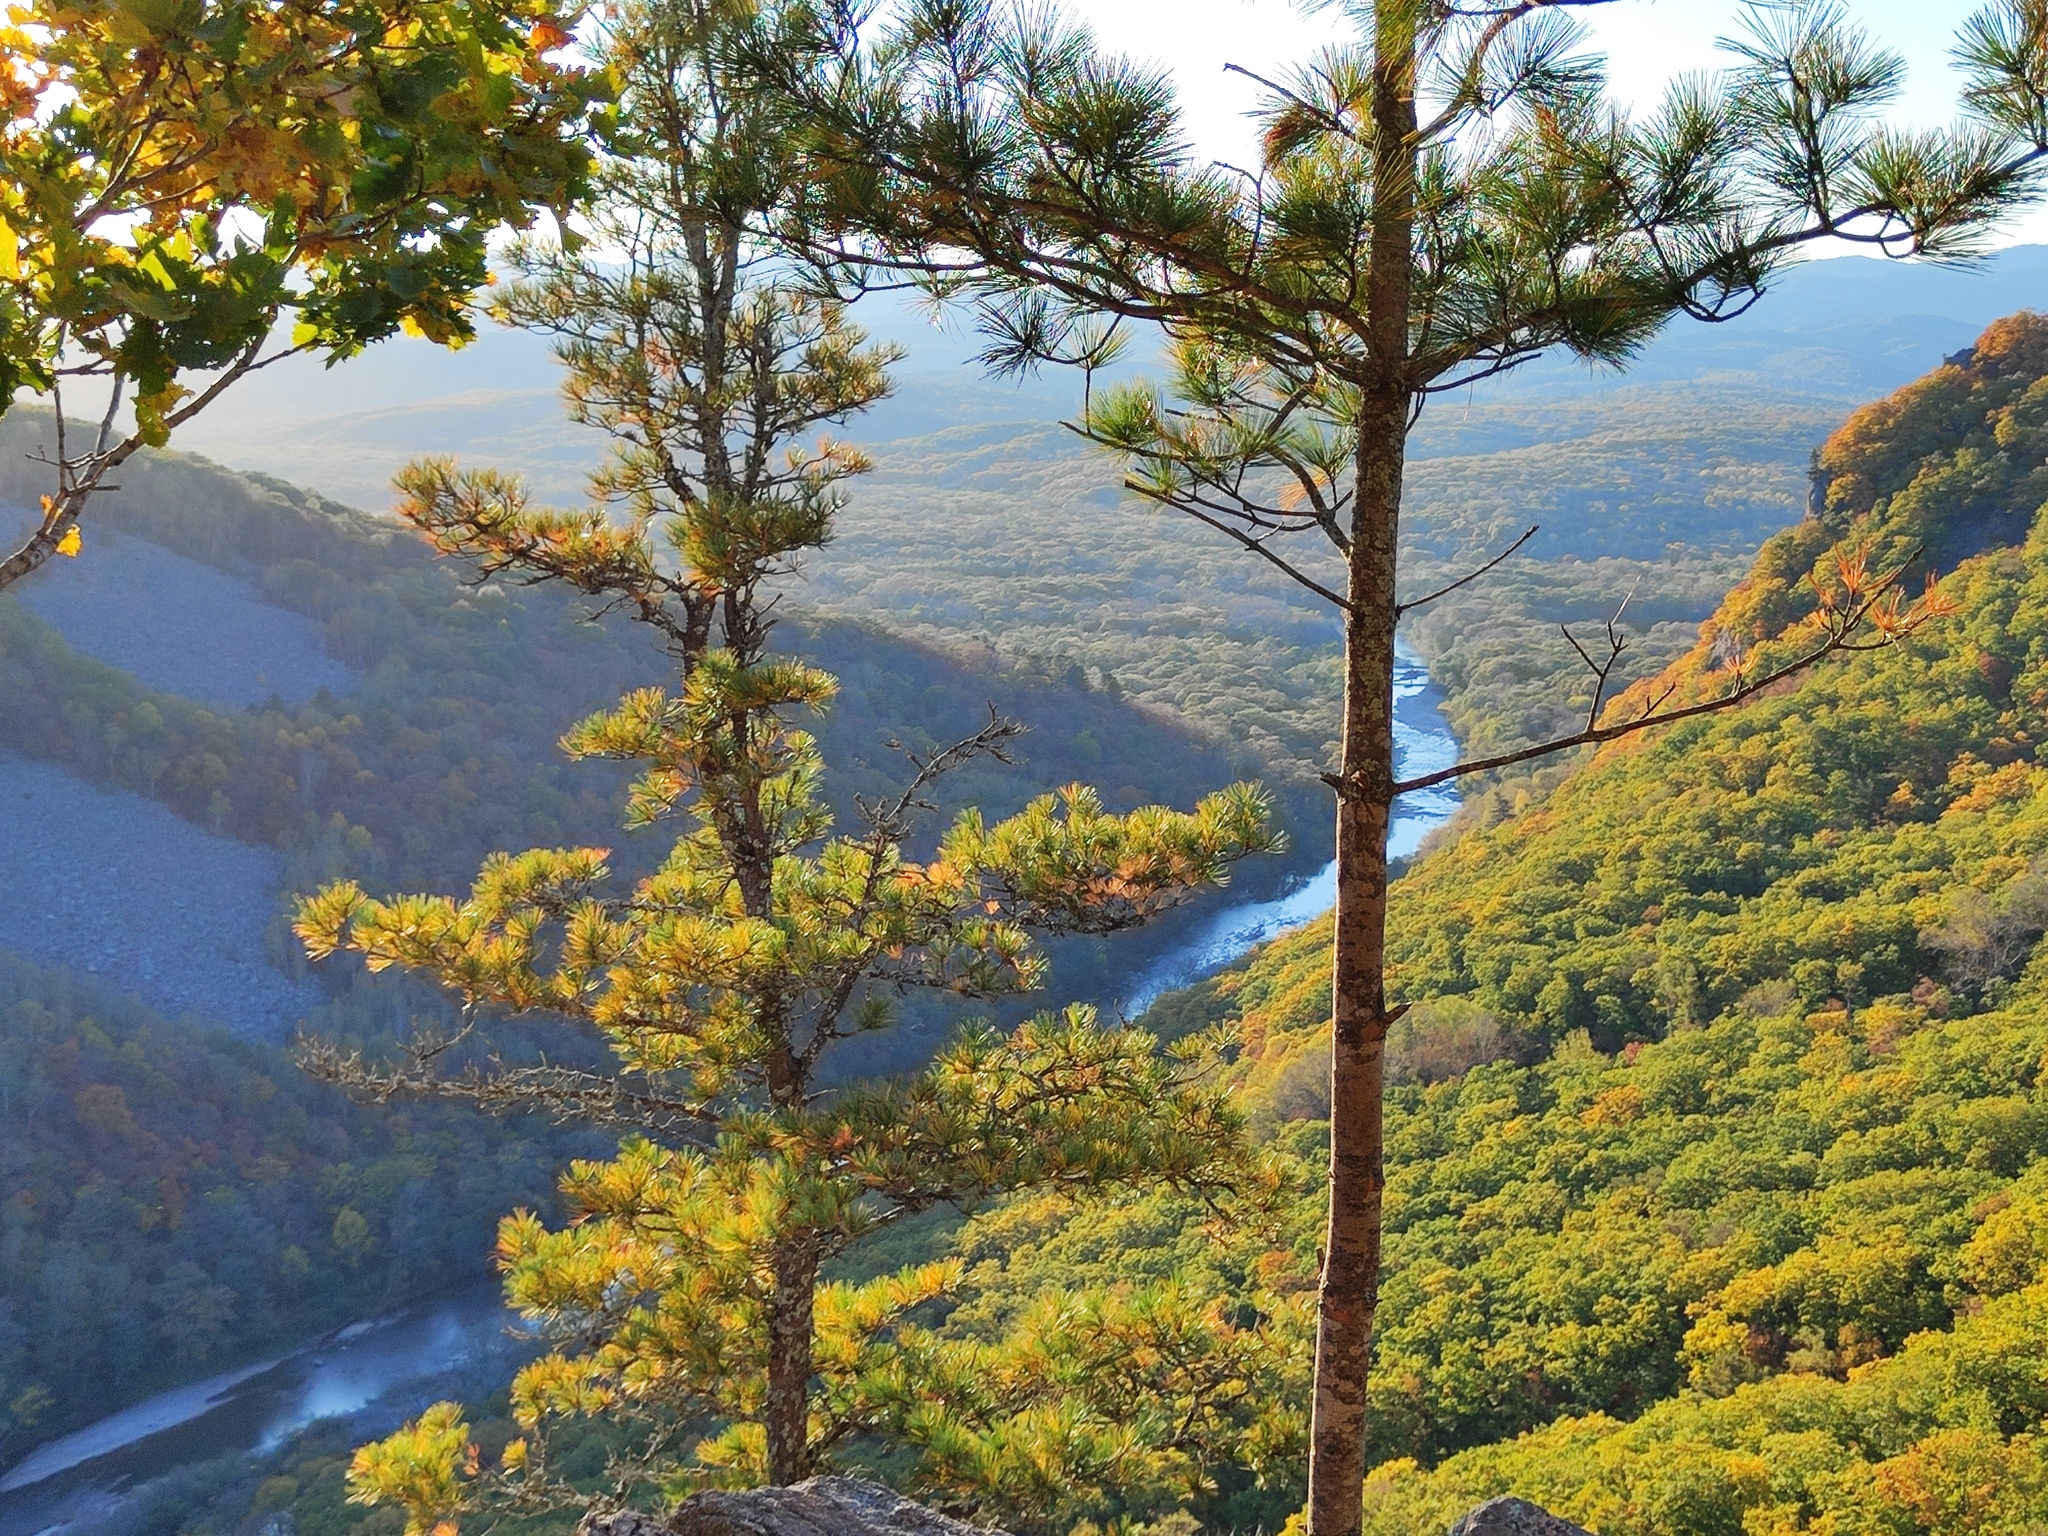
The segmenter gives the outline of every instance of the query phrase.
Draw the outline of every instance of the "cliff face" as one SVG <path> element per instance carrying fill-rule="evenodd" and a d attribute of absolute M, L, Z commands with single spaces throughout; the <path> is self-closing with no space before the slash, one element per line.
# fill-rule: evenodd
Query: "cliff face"
<path fill-rule="evenodd" d="M 1703 626 L 1698 647 L 1664 676 L 1632 690 L 1636 700 L 1672 681 L 1687 682 L 1778 636 L 1813 609 L 1806 578 L 1827 551 L 1845 542 L 1866 552 L 1877 569 L 1912 561 L 1914 578 L 1927 571 L 1946 574 L 1971 557 L 2025 542 L 2036 513 L 2048 497 L 2048 317 L 2024 311 L 1991 325 L 1975 344 L 1916 382 L 1858 410 L 1815 452 L 1805 520 L 1766 542 L 1749 573 Z"/>

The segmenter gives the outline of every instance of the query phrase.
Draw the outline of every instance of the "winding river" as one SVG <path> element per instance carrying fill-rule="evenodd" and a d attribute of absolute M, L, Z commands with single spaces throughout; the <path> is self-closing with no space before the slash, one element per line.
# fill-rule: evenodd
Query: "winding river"
<path fill-rule="evenodd" d="M 222 1457 L 263 1454 L 319 1419 L 355 1414 L 384 1398 L 460 1373 L 497 1369 L 505 1374 L 534 1347 L 502 1305 L 495 1281 L 482 1281 L 396 1312 L 336 1330 L 298 1348 L 151 1398 L 38 1448 L 0 1474 L 0 1536 L 87 1531 L 145 1497 L 152 1484 L 180 1470 Z M 1143 973 L 1123 1007 L 1133 1017 L 1163 993 L 1215 972 L 1267 938 L 1321 915 L 1334 901 L 1335 869 L 1332 863 L 1285 896 L 1226 905 Z M 1450 765 L 1457 748 L 1437 709 L 1440 702 L 1419 656 L 1403 647 L 1397 659 L 1397 748 L 1400 772 L 1411 775 Z M 1405 856 L 1456 809 L 1456 791 L 1446 787 L 1409 797 L 1398 807 L 1389 841 L 1389 853 Z"/>
<path fill-rule="evenodd" d="M 503 1306 L 497 1282 L 486 1279 L 393 1313 L 336 1330 L 295 1349 L 159 1395 L 41 1446 L 0 1475 L 0 1536 L 90 1529 L 131 1505 L 167 1474 L 221 1457 L 269 1452 L 315 1420 L 357 1413 L 388 1394 L 460 1372 L 500 1368 L 505 1376 L 532 1347 Z"/>
<path fill-rule="evenodd" d="M 1322 915 L 1334 904 L 1336 868 L 1333 860 L 1295 889 L 1274 899 L 1236 903 L 1222 907 L 1185 941 L 1152 962 L 1141 975 L 1123 1006 L 1133 1019 L 1160 996 L 1220 970 L 1258 944 Z M 1421 656 L 1397 642 L 1395 689 L 1397 772 L 1414 777 L 1448 767 L 1457 760 L 1457 744 L 1440 714 L 1442 697 L 1431 682 Z M 1456 787 L 1446 784 L 1402 798 L 1396 806 L 1389 837 L 1389 855 L 1400 857 L 1414 853 L 1428 832 L 1445 823 L 1458 807 Z"/>

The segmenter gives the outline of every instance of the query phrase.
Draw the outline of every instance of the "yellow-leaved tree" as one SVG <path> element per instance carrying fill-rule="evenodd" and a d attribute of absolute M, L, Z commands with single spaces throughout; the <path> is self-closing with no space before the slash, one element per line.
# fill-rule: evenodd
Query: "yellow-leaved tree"
<path fill-rule="evenodd" d="M 0 588 L 81 545 L 78 518 L 121 462 L 168 436 L 247 374 L 298 351 L 340 359 L 403 328 L 454 345 L 471 336 L 467 298 L 484 281 L 487 238 L 545 208 L 567 209 L 584 187 L 591 161 L 586 132 L 606 86 L 601 74 L 555 61 L 575 20 L 543 0 L 121 0 L 22 0 L 0 26 L 0 411 L 25 390 L 50 402 L 57 417 L 44 451 L 55 477 L 39 521 L 18 548 L 0 552 Z M 94 428 L 65 421 L 66 395 L 93 400 Z"/>

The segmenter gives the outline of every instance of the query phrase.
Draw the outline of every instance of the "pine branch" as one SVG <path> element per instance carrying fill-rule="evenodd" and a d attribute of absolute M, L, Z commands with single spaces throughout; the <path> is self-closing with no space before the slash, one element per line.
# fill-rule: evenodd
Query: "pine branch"
<path fill-rule="evenodd" d="M 386 1066 L 369 1062 L 361 1053 L 316 1037 L 301 1036 L 293 1053 L 301 1069 L 363 1101 L 378 1103 L 406 1100 L 463 1102 L 491 1114 L 545 1113 L 559 1123 L 578 1122 L 642 1134 L 652 1131 L 674 1136 L 685 1144 L 709 1147 L 723 1118 L 714 1108 L 689 1100 L 633 1090 L 620 1077 L 550 1065 L 511 1067 L 494 1057 L 490 1071 L 473 1063 L 452 1077 L 435 1070 L 432 1061 L 454 1042 L 436 1042 L 409 1053 L 405 1066 Z"/>
<path fill-rule="evenodd" d="M 1538 532 L 1540 525 L 1531 525 L 1525 532 L 1497 555 L 1467 574 L 1423 596 L 1399 603 L 1396 608 L 1397 617 L 1429 604 L 1475 581 L 1500 565 L 1512 556 Z"/>
<path fill-rule="evenodd" d="M 1124 489 L 1182 513 L 1224 534 L 1243 547 L 1258 555 L 1300 585 L 1343 611 L 1350 611 L 1351 605 L 1346 599 L 1267 548 L 1264 542 L 1229 524 L 1224 518 L 1211 514 L 1192 502 L 1133 479 L 1126 479 Z"/>

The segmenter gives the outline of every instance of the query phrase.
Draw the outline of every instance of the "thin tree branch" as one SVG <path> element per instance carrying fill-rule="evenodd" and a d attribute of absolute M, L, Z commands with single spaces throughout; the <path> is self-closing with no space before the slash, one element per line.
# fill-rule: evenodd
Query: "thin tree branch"
<path fill-rule="evenodd" d="M 1230 525 L 1220 517 L 1213 515 L 1186 501 L 1179 500 L 1134 480 L 1126 479 L 1125 489 L 1189 516 L 1223 533 L 1239 544 L 1262 557 L 1296 582 L 1346 612 L 1352 611 L 1350 602 L 1266 548 L 1263 542 Z"/>
<path fill-rule="evenodd" d="M 1511 544 L 1487 562 L 1460 578 L 1421 597 L 1397 603 L 1396 608 L 1397 618 L 1448 595 L 1486 574 L 1510 558 L 1539 531 L 1540 525 L 1531 526 Z"/>
<path fill-rule="evenodd" d="M 1297 92 L 1243 66 L 1227 62 L 1223 67 L 1224 72 L 1241 75 L 1263 86 L 1280 98 L 1301 109 L 1333 131 L 1355 143 L 1361 142 L 1358 132 L 1345 122 L 1341 116 L 1319 106 L 1303 97 Z"/>
<path fill-rule="evenodd" d="M 1459 762 L 1447 768 L 1393 785 L 1396 797 L 1473 774 L 1496 770 L 1586 745 L 1598 745 L 1662 725 L 1675 723 L 1730 708 L 1840 652 L 1876 649 L 1902 636 L 1897 631 L 1874 644 L 1854 642 L 1854 636 L 1918 553 L 1870 589 L 1869 595 L 1850 611 L 1832 616 L 1826 638 L 1818 645 L 1762 676 L 1751 678 L 1738 671 L 1735 686 L 1720 696 L 1664 712 L 1660 706 L 1675 690 L 1675 684 L 1630 719 L 1603 726 L 1591 723 L 1580 731 L 1511 752 Z"/>
<path fill-rule="evenodd" d="M 559 1122 L 575 1121 L 628 1130 L 662 1130 L 694 1145 L 709 1146 L 723 1117 L 702 1105 L 653 1093 L 634 1091 L 618 1078 L 560 1066 L 505 1067 L 499 1062 L 491 1072 L 473 1064 L 454 1077 L 436 1072 L 431 1064 L 453 1041 L 442 1041 L 409 1051 L 411 1062 L 398 1068 L 369 1064 L 360 1053 L 314 1037 L 301 1036 L 293 1053 L 302 1069 L 364 1101 L 382 1103 L 397 1099 L 444 1099 L 469 1103 L 491 1114 L 545 1112 Z"/>

